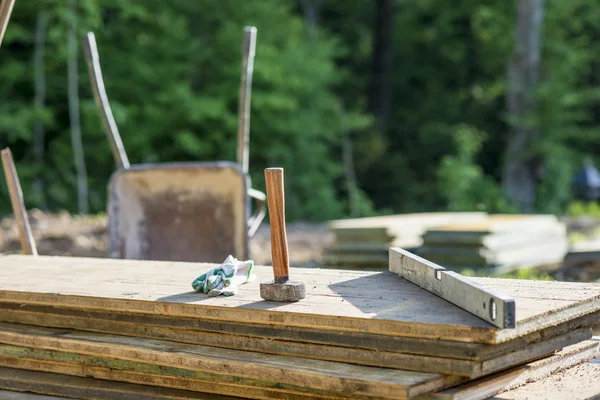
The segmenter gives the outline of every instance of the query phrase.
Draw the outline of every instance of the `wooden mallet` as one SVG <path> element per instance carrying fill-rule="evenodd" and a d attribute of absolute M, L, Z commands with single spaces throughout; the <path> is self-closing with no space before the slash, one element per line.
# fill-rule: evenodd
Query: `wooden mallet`
<path fill-rule="evenodd" d="M 270 220 L 271 242 L 271 247 L 274 276 L 274 280 L 260 284 L 260 294 L 262 298 L 269 301 L 288 302 L 294 302 L 303 299 L 306 295 L 305 283 L 291 281 L 289 277 L 289 259 L 285 221 L 284 173 L 283 168 L 266 168 L 265 175 L 268 209 Z"/>

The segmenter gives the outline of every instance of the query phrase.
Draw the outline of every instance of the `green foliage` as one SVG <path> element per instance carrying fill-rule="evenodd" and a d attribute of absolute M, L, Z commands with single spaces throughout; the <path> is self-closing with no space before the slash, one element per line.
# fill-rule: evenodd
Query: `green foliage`
<path fill-rule="evenodd" d="M 499 278 L 514 279 L 540 280 L 545 281 L 550 281 L 555 280 L 551 275 L 546 272 L 539 270 L 535 268 L 522 268 L 499 276 Z"/>
<path fill-rule="evenodd" d="M 442 195 L 448 202 L 448 209 L 452 211 L 472 211 L 501 212 L 514 212 L 504 198 L 499 187 L 493 179 L 486 175 L 481 167 L 475 163 L 475 158 L 481 149 L 486 137 L 485 133 L 479 131 L 474 127 L 466 125 L 459 125 L 454 130 L 454 137 L 456 148 L 456 154 L 447 155 L 443 157 L 437 172 L 438 178 L 438 186 Z"/>
<path fill-rule="evenodd" d="M 376 3 L 362 0 L 332 0 L 317 2 L 317 27 L 309 26 L 302 6 L 310 2 L 269 0 L 257 1 L 222 0 L 188 1 L 79 0 L 74 13 L 63 0 L 33 0 L 16 3 L 0 54 L 0 147 L 11 146 L 28 206 L 75 210 L 76 206 L 76 179 L 70 135 L 67 90 L 67 26 L 76 20 L 79 37 L 91 29 L 96 35 L 107 93 L 131 163 L 235 160 L 238 88 L 240 76 L 242 30 L 245 25 L 257 26 L 258 36 L 252 97 L 250 169 L 254 188 L 264 189 L 263 167 L 284 166 L 289 219 L 318 220 L 348 216 L 352 210 L 362 215 L 439 210 L 485 210 L 491 212 L 514 212 L 502 194 L 501 184 L 509 127 L 506 111 L 506 70 L 514 49 L 516 2 L 396 0 L 392 37 L 391 113 L 388 129 L 376 129 L 372 116 L 366 113 L 373 70 Z M 570 178 L 583 156 L 600 153 L 599 123 L 600 77 L 600 0 L 545 1 L 541 83 L 536 93 L 538 105 L 530 120 L 540 133 L 531 151 L 540 158 L 536 212 L 564 213 L 571 201 Z M 107 182 L 115 167 L 90 89 L 87 68 L 79 52 L 80 107 L 92 212 L 105 211 Z M 34 55 L 36 20 L 42 10 L 47 13 L 49 23 L 45 43 L 46 105 L 34 107 Z M 34 125 L 41 121 L 45 130 L 43 157 L 39 159 L 35 152 Z M 343 156 L 347 137 L 352 141 L 354 172 Z M 5 185 L 0 185 L 0 213 L 10 209 Z M 347 179 L 355 172 L 356 189 Z M 46 191 L 35 191 L 39 180 Z"/>
<path fill-rule="evenodd" d="M 252 99 L 251 138 L 251 173 L 255 187 L 264 190 L 263 168 L 273 166 L 285 167 L 289 218 L 322 219 L 342 216 L 345 211 L 345 196 L 337 184 L 344 176 L 338 149 L 342 126 L 339 113 L 340 101 L 332 86 L 340 84 L 341 70 L 333 60 L 344 48 L 335 37 L 318 33 L 317 40 L 310 40 L 303 19 L 294 13 L 289 4 L 275 0 L 240 2 L 236 0 L 209 0 L 199 3 L 180 0 L 166 3 L 153 0 L 141 2 L 130 1 L 88 0 L 78 3 L 77 15 L 71 15 L 63 3 L 36 1 L 17 3 L 2 50 L 0 78 L 11 85 L 2 85 L 0 92 L 4 100 L 0 105 L 0 144 L 12 147 L 18 161 L 18 168 L 28 205 L 39 206 L 39 199 L 32 195 L 32 184 L 37 177 L 44 180 L 49 207 L 73 209 L 76 203 L 74 170 L 66 103 L 66 19 L 77 18 L 80 37 L 89 30 L 95 32 L 107 93 L 131 163 L 234 160 L 236 149 L 238 88 L 240 79 L 242 34 L 244 25 L 256 25 L 258 33 Z M 115 168 L 92 96 L 86 67 L 80 54 L 81 111 L 85 157 L 89 173 L 93 211 L 104 210 L 108 178 Z M 52 13 L 46 43 L 45 67 L 48 97 L 46 107 L 41 110 L 32 109 L 33 87 L 31 59 L 36 14 L 45 4 Z M 47 153 L 43 166 L 33 160 L 32 149 L 33 138 L 32 125 L 39 117 L 45 124 Z M 371 120 L 359 111 L 345 112 L 344 129 L 351 131 L 368 126 Z M 1 211 L 8 211 L 8 201 L 1 201 Z M 7 192 L 1 191 L 0 200 L 7 200 Z"/>
<path fill-rule="evenodd" d="M 600 203 L 593 201 L 586 202 L 582 201 L 574 201 L 569 204 L 567 209 L 566 214 L 571 217 L 591 217 L 595 218 L 600 219 Z"/>
<path fill-rule="evenodd" d="M 510 279 L 533 280 L 537 280 L 550 281 L 555 280 L 551 275 L 546 272 L 539 270 L 535 268 L 531 268 L 521 267 L 510 272 L 498 275 L 497 278 Z M 477 271 L 473 269 L 464 268 L 458 271 L 461 275 L 469 277 L 483 277 L 490 276 L 484 271 Z"/>
<path fill-rule="evenodd" d="M 537 150 L 546 159 L 545 172 L 538 189 L 538 209 L 543 212 L 563 213 L 571 197 L 570 186 L 572 177 L 581 158 L 599 145 L 597 131 L 594 123 L 597 108 L 600 103 L 600 88 L 595 77 L 598 71 L 597 54 L 600 49 L 597 38 L 600 38 L 600 11 L 598 2 L 592 1 L 575 0 L 567 2 L 554 2 L 548 3 L 545 22 L 543 56 L 543 82 L 538 90 L 539 107 L 535 122 L 541 130 L 542 134 L 536 144 Z"/>

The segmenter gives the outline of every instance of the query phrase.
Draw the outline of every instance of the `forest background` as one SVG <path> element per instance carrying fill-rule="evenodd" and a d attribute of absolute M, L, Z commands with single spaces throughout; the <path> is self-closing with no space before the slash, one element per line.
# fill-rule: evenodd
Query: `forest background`
<path fill-rule="evenodd" d="M 286 168 L 287 218 L 313 221 L 352 216 L 442 210 L 464 211 L 565 213 L 574 207 L 571 180 L 584 159 L 594 159 L 600 150 L 600 0 L 529 0 L 489 2 L 469 0 L 201 0 L 29 0 L 16 2 L 0 54 L 0 148 L 12 148 L 28 207 L 87 214 L 105 211 L 108 179 L 116 167 L 93 99 L 80 39 L 88 30 L 95 33 L 109 99 L 131 163 L 235 160 L 238 92 L 244 25 L 258 28 L 251 108 L 250 169 L 254 187 L 264 190 L 263 168 L 277 166 Z M 0 185 L 0 215 L 11 212 L 6 185 Z"/>

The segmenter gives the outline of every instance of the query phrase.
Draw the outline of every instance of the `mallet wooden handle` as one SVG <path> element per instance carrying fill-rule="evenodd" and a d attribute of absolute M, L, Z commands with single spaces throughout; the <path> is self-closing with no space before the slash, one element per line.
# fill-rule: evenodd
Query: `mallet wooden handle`
<path fill-rule="evenodd" d="M 285 220 L 284 172 L 282 168 L 266 168 L 265 172 L 266 190 L 267 194 L 268 210 L 270 220 L 271 246 L 272 259 L 275 282 L 284 282 L 289 280 L 289 259 Z"/>
<path fill-rule="evenodd" d="M 13 158 L 10 149 L 6 147 L 1 153 L 2 162 L 9 191 L 13 212 L 17 223 L 22 249 L 24 254 L 37 256 L 37 250 L 27 215 L 26 209 L 24 203 L 22 191 Z"/>

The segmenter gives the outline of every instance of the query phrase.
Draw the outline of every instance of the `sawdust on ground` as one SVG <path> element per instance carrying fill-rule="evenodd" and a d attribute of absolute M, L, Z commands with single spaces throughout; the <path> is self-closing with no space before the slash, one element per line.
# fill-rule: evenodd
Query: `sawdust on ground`
<path fill-rule="evenodd" d="M 587 362 L 562 371 L 536 382 L 531 382 L 525 385 L 510 391 L 500 394 L 492 398 L 499 400 L 538 400 L 542 399 L 549 400 L 579 400 L 600 399 L 600 358 L 597 363 Z"/>

